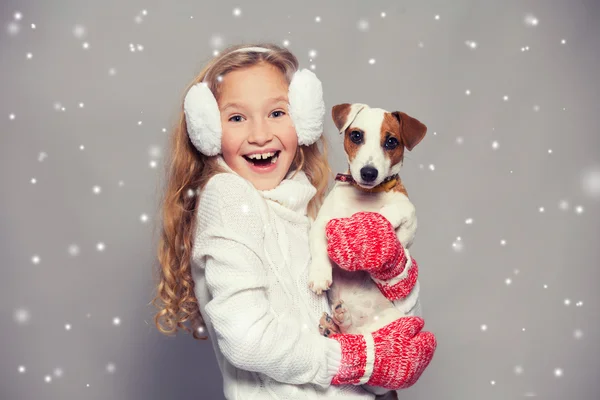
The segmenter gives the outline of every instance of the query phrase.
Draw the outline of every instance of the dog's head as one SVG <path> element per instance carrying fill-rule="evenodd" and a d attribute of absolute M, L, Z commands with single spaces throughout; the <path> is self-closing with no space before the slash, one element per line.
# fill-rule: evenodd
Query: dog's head
<path fill-rule="evenodd" d="M 388 177 L 399 173 L 403 161 L 405 148 L 410 151 L 422 140 L 426 133 L 427 127 L 416 119 L 400 111 L 389 112 L 379 108 L 371 108 L 364 104 L 353 104 L 345 103 L 337 105 L 332 108 L 333 121 L 340 132 L 344 134 L 344 148 L 347 155 L 351 175 L 360 186 L 367 188 L 371 188 L 378 185 Z"/>

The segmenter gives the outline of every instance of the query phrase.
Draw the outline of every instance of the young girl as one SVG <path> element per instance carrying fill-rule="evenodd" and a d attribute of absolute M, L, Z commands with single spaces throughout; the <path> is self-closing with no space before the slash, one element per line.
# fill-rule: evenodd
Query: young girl
<path fill-rule="evenodd" d="M 320 81 L 308 70 L 298 71 L 298 61 L 287 49 L 267 44 L 252 46 L 234 46 L 213 59 L 187 88 L 179 123 L 172 136 L 171 157 L 163 206 L 162 235 L 158 252 L 161 268 L 155 305 L 160 309 L 154 320 L 161 333 L 172 334 L 181 329 L 190 332 L 184 323 L 190 320 L 195 339 L 206 329 L 211 338 L 223 379 L 224 392 L 226 399 L 319 399 L 323 398 L 372 399 L 376 397 L 360 385 L 381 387 L 392 390 L 408 387 L 415 383 L 432 358 L 436 343 L 432 333 L 422 332 L 423 320 L 413 316 L 403 318 L 368 336 L 337 334 L 326 337 L 319 334 L 318 321 L 324 312 L 331 313 L 325 295 L 317 296 L 308 288 L 308 269 L 310 254 L 308 242 L 309 216 L 314 217 L 327 189 L 329 172 L 322 132 L 324 109 Z M 407 262 L 391 226 L 374 215 L 363 215 L 358 219 L 349 218 L 338 231 L 330 227 L 328 234 L 352 240 L 352 224 L 368 225 L 379 231 L 374 245 L 394 250 L 380 252 L 378 264 L 368 263 L 363 269 L 398 283 Z M 342 268 L 355 269 L 362 252 L 345 256 L 338 252 L 336 261 Z"/>

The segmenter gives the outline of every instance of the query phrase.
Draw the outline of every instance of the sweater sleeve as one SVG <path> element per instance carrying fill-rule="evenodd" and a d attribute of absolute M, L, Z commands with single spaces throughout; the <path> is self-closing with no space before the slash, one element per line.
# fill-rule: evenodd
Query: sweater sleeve
<path fill-rule="evenodd" d="M 198 220 L 194 248 L 194 257 L 197 264 L 204 267 L 205 280 L 211 299 L 205 306 L 205 311 L 215 331 L 217 345 L 226 359 L 237 368 L 261 373 L 277 381 L 292 384 L 312 383 L 327 387 L 339 369 L 341 358 L 341 348 L 337 341 L 303 330 L 299 322 L 290 317 L 277 316 L 273 311 L 267 290 L 269 284 L 267 267 L 264 262 L 265 221 L 260 213 L 262 197 L 250 183 L 235 175 L 222 173 L 215 176 L 207 183 L 201 194 L 198 210 Z"/>

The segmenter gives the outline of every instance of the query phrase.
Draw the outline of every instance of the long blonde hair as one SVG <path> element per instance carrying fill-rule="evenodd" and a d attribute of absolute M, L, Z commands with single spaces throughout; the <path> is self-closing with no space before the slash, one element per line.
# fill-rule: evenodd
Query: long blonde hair
<path fill-rule="evenodd" d="M 170 135 L 170 146 L 166 168 L 166 181 L 160 205 L 161 221 L 160 235 L 157 252 L 159 266 L 155 269 L 156 289 L 156 295 L 151 302 L 158 310 L 154 317 L 155 324 L 159 331 L 166 335 L 176 334 L 180 329 L 193 334 L 194 339 L 208 339 L 202 334 L 203 321 L 194 291 L 194 283 L 191 273 L 191 260 L 199 193 L 211 177 L 218 173 L 226 172 L 218 166 L 216 157 L 208 157 L 198 152 L 188 137 L 182 97 L 178 122 Z M 232 46 L 210 61 L 185 89 L 184 94 L 196 83 L 205 81 L 218 100 L 220 90 L 217 78 L 231 71 L 248 67 L 261 63 L 268 63 L 278 68 L 286 77 L 289 83 L 298 66 L 298 59 L 287 49 L 271 44 L 253 44 Z M 316 143 L 309 146 L 299 146 L 290 171 L 304 171 L 312 184 L 318 192 L 308 205 L 309 216 L 314 217 L 324 198 L 331 176 L 331 172 L 327 159 L 327 144 L 323 137 Z M 231 52 L 234 50 L 254 46 L 269 48 L 269 52 Z M 184 324 L 189 321 L 192 329 Z"/>

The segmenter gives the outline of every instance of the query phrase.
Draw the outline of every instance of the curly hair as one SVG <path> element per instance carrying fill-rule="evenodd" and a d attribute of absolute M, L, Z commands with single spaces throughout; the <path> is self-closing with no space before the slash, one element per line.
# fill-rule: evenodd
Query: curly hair
<path fill-rule="evenodd" d="M 218 173 L 226 172 L 218 166 L 216 157 L 208 157 L 200 153 L 193 145 L 188 137 L 182 96 L 178 122 L 171 132 L 168 159 L 165 165 L 165 185 L 160 203 L 160 236 L 157 250 L 158 266 L 155 270 L 156 294 L 151 303 L 158 309 L 154 317 L 155 325 L 160 332 L 166 335 L 174 335 L 180 330 L 191 333 L 195 339 L 208 339 L 203 334 L 204 323 L 194 291 L 194 283 L 191 272 L 191 260 L 196 222 L 199 193 L 211 177 Z M 298 68 L 298 60 L 289 50 L 272 44 L 248 44 L 230 47 L 209 62 L 185 89 L 184 94 L 196 83 L 205 81 L 217 99 L 221 96 L 217 77 L 223 76 L 229 72 L 263 63 L 268 63 L 278 68 L 285 76 L 289 84 L 294 73 Z M 304 171 L 312 184 L 317 189 L 317 193 L 308 205 L 309 216 L 315 217 L 325 195 L 331 176 L 331 171 L 327 159 L 327 144 L 323 136 L 319 141 L 309 146 L 299 146 L 289 171 Z M 269 48 L 270 52 L 232 52 L 237 49 L 254 46 Z M 188 321 L 192 328 L 185 326 Z"/>

